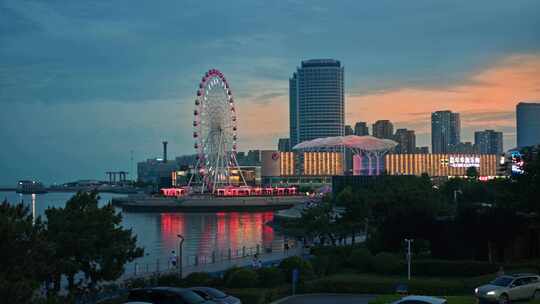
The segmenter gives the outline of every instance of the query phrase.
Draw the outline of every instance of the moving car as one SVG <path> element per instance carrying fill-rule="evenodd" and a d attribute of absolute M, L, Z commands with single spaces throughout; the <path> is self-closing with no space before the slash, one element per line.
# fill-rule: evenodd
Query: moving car
<path fill-rule="evenodd" d="M 475 289 L 475 296 L 481 301 L 505 303 L 509 303 L 511 301 L 519 300 L 540 299 L 540 276 L 535 274 L 515 274 L 513 275 L 506 275 L 500 276 L 488 284 L 479 287 Z"/>
<path fill-rule="evenodd" d="M 240 299 L 224 293 L 221 291 L 217 289 L 209 287 L 191 287 L 190 289 L 202 297 L 207 300 L 211 300 L 216 303 L 225 304 L 241 304 L 241 303 Z"/>
<path fill-rule="evenodd" d="M 191 290 L 186 288 L 162 287 L 155 287 L 151 288 L 130 289 L 128 296 L 128 301 L 135 302 L 148 302 L 154 304 L 212 304 L 216 302 L 206 300 Z"/>
<path fill-rule="evenodd" d="M 446 299 L 428 296 L 417 296 L 411 295 L 413 296 L 408 296 L 401 298 L 401 299 L 394 302 L 391 304 L 445 304 L 447 303 Z"/>

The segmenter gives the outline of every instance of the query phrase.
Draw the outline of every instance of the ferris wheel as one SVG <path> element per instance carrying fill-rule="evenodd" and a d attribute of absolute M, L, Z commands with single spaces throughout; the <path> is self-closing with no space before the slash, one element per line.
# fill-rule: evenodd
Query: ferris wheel
<path fill-rule="evenodd" d="M 218 187 L 233 185 L 231 172 L 236 171 L 242 180 L 238 181 L 245 185 L 245 180 L 239 169 L 236 157 L 237 139 L 237 116 L 233 96 L 228 83 L 222 72 L 216 69 L 211 69 L 203 76 L 198 88 L 195 104 L 193 127 L 194 127 L 193 137 L 195 141 L 194 146 L 197 152 L 197 162 L 196 167 L 201 188 L 199 192 L 215 192 Z"/>

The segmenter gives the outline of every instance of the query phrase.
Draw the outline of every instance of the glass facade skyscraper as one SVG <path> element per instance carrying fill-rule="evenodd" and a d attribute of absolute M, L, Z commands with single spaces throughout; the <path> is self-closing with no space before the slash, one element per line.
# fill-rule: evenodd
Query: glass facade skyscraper
<path fill-rule="evenodd" d="M 431 118 L 432 153 L 437 154 L 451 152 L 460 142 L 460 117 L 459 113 L 454 113 L 450 111 L 438 111 L 432 113 Z"/>
<path fill-rule="evenodd" d="M 372 135 L 375 137 L 385 139 L 393 139 L 393 124 L 388 120 L 379 120 L 372 124 Z"/>
<path fill-rule="evenodd" d="M 486 130 L 484 131 L 479 131 L 475 132 L 474 136 L 475 140 L 475 146 L 478 153 L 485 154 L 496 154 L 500 155 L 503 151 L 503 136 L 502 132 L 497 132 L 493 130 Z"/>
<path fill-rule="evenodd" d="M 333 136 L 344 136 L 344 69 L 341 65 L 340 61 L 331 59 L 313 59 L 303 61 L 300 66 L 290 79 L 289 83 L 290 93 L 290 133 L 291 147 L 301 142 L 317 138 Z"/>
<path fill-rule="evenodd" d="M 293 73 L 293 76 L 289 80 L 289 102 L 290 100 L 289 109 L 290 119 L 289 123 L 290 133 L 290 144 L 291 148 L 298 144 L 298 114 L 297 116 L 298 111 L 297 106 L 298 105 L 297 100 L 298 95 L 297 88 L 297 73 Z"/>
<path fill-rule="evenodd" d="M 369 135 L 369 129 L 366 123 L 367 122 L 358 122 L 355 124 L 354 131 L 354 135 L 360 136 L 364 136 Z"/>
<path fill-rule="evenodd" d="M 409 130 L 405 128 L 401 128 L 396 130 L 396 132 L 394 136 L 394 140 L 399 144 L 395 149 L 396 153 L 407 154 L 414 154 L 416 151 L 416 138 L 414 130 Z"/>
<path fill-rule="evenodd" d="M 517 144 L 518 148 L 521 148 L 540 144 L 540 103 L 526 103 L 522 102 L 516 106 L 517 134 Z"/>

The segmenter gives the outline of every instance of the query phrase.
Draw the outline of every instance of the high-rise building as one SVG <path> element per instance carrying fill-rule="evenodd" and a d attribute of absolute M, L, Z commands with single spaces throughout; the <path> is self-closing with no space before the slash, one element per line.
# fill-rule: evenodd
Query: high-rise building
<path fill-rule="evenodd" d="M 345 168 L 345 174 L 347 174 L 352 171 L 353 167 L 353 154 L 351 150 L 350 149 L 346 149 L 344 152 Z M 352 135 L 354 135 L 354 132 L 351 126 L 350 125 L 346 125 L 345 128 L 345 136 Z"/>
<path fill-rule="evenodd" d="M 399 144 L 396 148 L 396 152 L 403 154 L 414 154 L 416 151 L 416 138 L 414 130 L 409 130 L 405 128 L 400 128 L 402 129 L 397 129 L 393 139 Z"/>
<path fill-rule="evenodd" d="M 478 152 L 476 146 L 474 145 L 470 142 L 461 142 L 457 144 L 451 146 L 450 145 L 449 152 L 453 153 L 462 154 L 477 154 Z"/>
<path fill-rule="evenodd" d="M 369 135 L 369 129 L 366 123 L 367 122 L 358 122 L 355 124 L 354 131 L 354 135 L 359 136 L 364 136 Z"/>
<path fill-rule="evenodd" d="M 433 112 L 431 116 L 432 148 L 432 153 L 447 153 L 452 150 L 452 147 L 458 145 L 460 142 L 460 115 L 447 110 L 448 111 L 441 111 Z"/>
<path fill-rule="evenodd" d="M 493 130 L 487 130 L 483 131 L 476 131 L 474 136 L 475 140 L 475 146 L 478 153 L 485 154 L 496 154 L 500 155 L 503 151 L 503 136 L 502 132 L 497 132 Z"/>
<path fill-rule="evenodd" d="M 372 126 L 372 134 L 374 137 L 386 139 L 393 139 L 393 124 L 388 120 L 377 120 Z"/>
<path fill-rule="evenodd" d="M 429 154 L 429 147 L 427 146 L 423 146 L 421 147 L 416 147 L 415 150 L 415 154 Z"/>
<path fill-rule="evenodd" d="M 353 135 L 354 133 L 354 132 L 351 126 L 350 125 L 346 125 L 345 128 L 344 132 L 345 134 L 344 133 L 345 136 L 349 135 Z"/>
<path fill-rule="evenodd" d="M 517 134 L 517 144 L 518 148 L 521 148 L 540 144 L 540 103 L 529 103 L 521 102 L 516 106 Z"/>
<path fill-rule="evenodd" d="M 340 61 L 331 59 L 314 59 L 302 61 L 301 65 L 290 79 L 289 83 L 290 93 L 290 137 L 292 146 L 304 141 L 323 137 L 336 136 L 340 136 L 344 135 L 344 69 L 341 65 Z"/>
<path fill-rule="evenodd" d="M 299 143 L 298 140 L 298 112 L 297 105 L 298 107 L 297 98 L 297 73 L 295 72 L 289 80 L 289 112 L 290 116 L 289 123 L 289 135 L 290 143 L 291 147 L 292 147 Z"/>
<path fill-rule="evenodd" d="M 287 152 L 292 151 L 291 143 L 289 138 L 279 138 L 278 143 L 278 151 L 283 152 Z"/>

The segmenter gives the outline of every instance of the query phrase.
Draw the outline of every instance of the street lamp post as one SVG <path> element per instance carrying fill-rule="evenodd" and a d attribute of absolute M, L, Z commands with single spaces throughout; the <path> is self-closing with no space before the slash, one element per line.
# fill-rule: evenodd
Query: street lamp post
<path fill-rule="evenodd" d="M 411 278 L 411 261 L 412 257 L 411 250 L 411 243 L 415 240 L 411 239 L 405 239 L 405 241 L 407 244 L 407 254 L 408 272 L 408 280 L 412 279 Z"/>
<path fill-rule="evenodd" d="M 182 279 L 183 257 L 183 251 L 182 253 L 184 238 L 181 234 L 179 234 L 176 236 L 180 239 L 179 244 L 179 248 L 178 261 L 177 265 L 178 263 L 179 278 Z"/>

